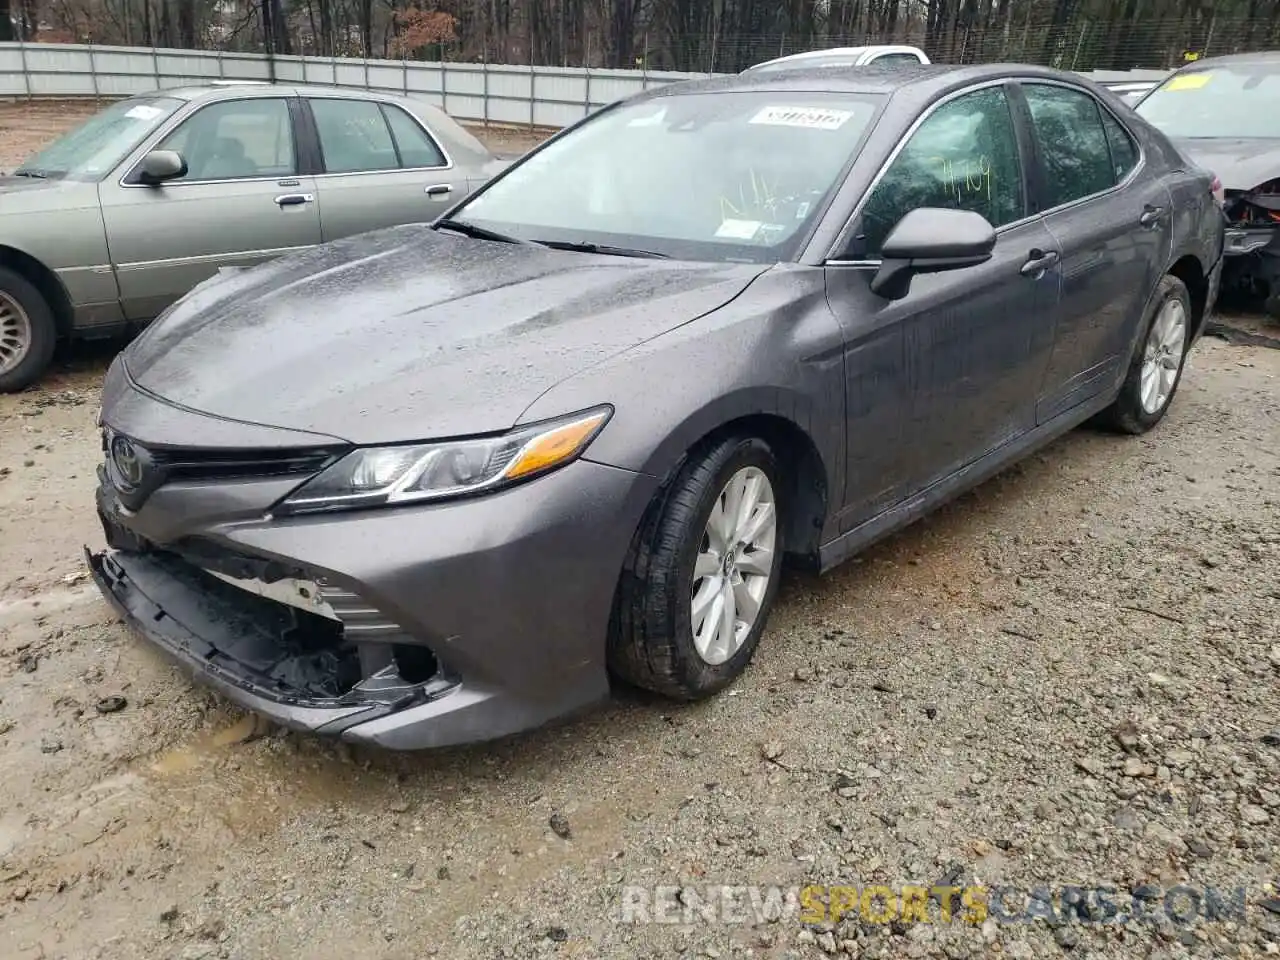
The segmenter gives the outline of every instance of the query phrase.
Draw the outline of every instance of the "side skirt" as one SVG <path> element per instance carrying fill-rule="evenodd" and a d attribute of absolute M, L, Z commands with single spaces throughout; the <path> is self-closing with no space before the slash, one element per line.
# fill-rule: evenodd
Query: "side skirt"
<path fill-rule="evenodd" d="M 945 503 L 968 491 L 1070 431 L 1109 406 L 1115 399 L 1117 390 L 1108 390 L 1083 404 L 1068 410 L 926 488 L 824 545 L 819 549 L 819 572 L 827 572 L 853 555 L 915 522 Z"/>

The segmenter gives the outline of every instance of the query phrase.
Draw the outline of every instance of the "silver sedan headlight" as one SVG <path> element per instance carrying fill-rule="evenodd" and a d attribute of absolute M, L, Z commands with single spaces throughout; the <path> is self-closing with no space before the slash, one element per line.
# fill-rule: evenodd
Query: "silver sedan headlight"
<path fill-rule="evenodd" d="M 524 427 L 498 436 L 419 444 L 355 449 L 289 495 L 275 508 L 275 514 L 285 515 L 436 500 L 488 492 L 539 476 L 564 465 L 579 457 L 611 417 L 612 408 L 602 407 L 571 416 Z"/>

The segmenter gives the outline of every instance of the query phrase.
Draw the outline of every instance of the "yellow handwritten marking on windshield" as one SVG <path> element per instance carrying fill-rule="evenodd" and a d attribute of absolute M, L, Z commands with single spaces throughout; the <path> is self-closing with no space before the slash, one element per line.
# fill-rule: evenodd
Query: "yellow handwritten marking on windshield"
<path fill-rule="evenodd" d="M 980 155 L 976 158 L 967 158 L 957 161 L 940 156 L 929 157 L 929 161 L 939 163 L 941 170 L 941 179 L 948 191 L 954 194 L 957 203 L 962 203 L 966 195 L 985 195 L 989 202 L 992 197 L 992 167 L 990 158 L 984 155 Z"/>
<path fill-rule="evenodd" d="M 1175 91 L 1199 89 L 1207 85 L 1212 78 L 1212 74 L 1206 72 L 1177 75 L 1170 79 L 1162 89 L 1169 91 Z"/>
<path fill-rule="evenodd" d="M 720 196 L 721 221 L 743 217 L 747 211 L 758 213 L 772 212 L 776 204 L 775 189 L 766 182 L 764 178 L 751 169 L 748 173 L 750 181 L 749 190 L 743 183 L 739 183 L 738 205 L 724 195 Z"/>

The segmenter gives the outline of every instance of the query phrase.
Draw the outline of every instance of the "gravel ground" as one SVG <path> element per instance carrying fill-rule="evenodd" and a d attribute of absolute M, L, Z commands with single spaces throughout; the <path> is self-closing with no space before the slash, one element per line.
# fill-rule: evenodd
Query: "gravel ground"
<path fill-rule="evenodd" d="M 117 623 L 83 577 L 81 545 L 102 542 L 92 509 L 97 391 L 111 347 L 68 353 L 39 388 L 0 401 L 0 958 L 141 958 L 704 957 L 1258 957 L 1280 953 L 1280 350 L 1207 337 L 1196 350 L 1170 415 L 1154 433 L 1134 440 L 1080 430 L 821 580 L 790 575 L 753 667 L 727 695 L 690 707 L 629 695 L 575 720 L 499 744 L 405 757 L 365 751 L 265 728 L 186 680 Z M 1110 887 L 1123 914 L 1132 898 L 1176 887 L 1247 889 L 1244 915 L 1193 922 L 1099 923 L 1063 912 L 1031 922 L 879 924 L 856 911 L 833 925 L 755 914 L 752 896 L 807 884 L 1045 887 Z M 721 885 L 740 888 L 734 910 L 710 910 Z M 12 152 L 15 115 L 0 108 L 1 145 Z M 1275 337 L 1275 327 L 1231 317 L 1232 326 Z M 646 895 L 652 924 L 622 906 Z M 53 133 L 57 119 L 42 115 L 27 126 Z"/>

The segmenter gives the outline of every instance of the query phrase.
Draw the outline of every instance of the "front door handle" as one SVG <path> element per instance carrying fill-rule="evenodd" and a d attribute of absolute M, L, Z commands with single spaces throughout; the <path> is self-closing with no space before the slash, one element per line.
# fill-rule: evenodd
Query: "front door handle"
<path fill-rule="evenodd" d="M 1140 225 L 1145 228 L 1151 228 L 1159 224 L 1163 218 L 1166 211 L 1164 207 L 1149 205 L 1144 206 L 1144 211 L 1140 216 L 1139 221 Z"/>
<path fill-rule="evenodd" d="M 281 208 L 310 203 L 313 201 L 313 194 L 284 194 L 274 198 L 274 202 Z"/>
<path fill-rule="evenodd" d="M 1021 276 L 1038 279 L 1059 261 L 1060 255 L 1055 251 L 1042 251 L 1038 249 L 1032 249 L 1027 260 L 1020 269 Z"/>
<path fill-rule="evenodd" d="M 438 184 L 434 185 L 430 185 L 425 188 L 425 193 L 430 197 L 444 197 L 449 195 L 452 191 L 452 186 L 449 184 Z"/>

